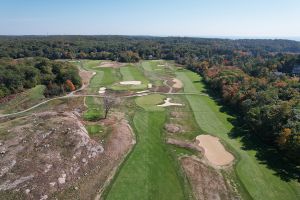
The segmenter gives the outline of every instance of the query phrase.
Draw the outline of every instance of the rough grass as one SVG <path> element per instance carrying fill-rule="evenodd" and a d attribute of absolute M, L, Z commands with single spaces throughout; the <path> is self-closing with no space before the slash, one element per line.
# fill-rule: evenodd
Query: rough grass
<path fill-rule="evenodd" d="M 90 136 L 97 136 L 101 135 L 102 132 L 103 134 L 103 127 L 101 125 L 95 124 L 91 124 L 86 126 L 88 132 Z"/>
<path fill-rule="evenodd" d="M 253 199 L 259 199 L 263 200 L 268 199 L 279 199 L 277 200 L 286 199 L 299 199 L 300 186 L 296 182 L 285 182 L 275 175 L 275 171 L 271 170 L 267 165 L 260 162 L 255 157 L 257 152 L 253 150 L 249 151 L 243 150 L 241 141 L 238 139 L 231 139 L 228 134 L 234 126 L 228 121 L 232 117 L 220 111 L 220 106 L 218 106 L 214 100 L 209 97 L 203 96 L 198 96 L 186 95 L 186 97 L 189 102 L 194 114 L 195 118 L 201 129 L 211 134 L 218 136 L 233 152 L 238 157 L 238 161 L 235 167 L 237 176 L 245 188 Z M 177 77 L 183 81 L 184 85 L 184 92 L 195 92 L 204 91 L 204 84 L 201 82 L 201 78 L 193 72 L 184 71 L 182 72 L 177 72 Z"/>
<path fill-rule="evenodd" d="M 174 159 L 168 152 L 168 148 L 163 139 L 162 131 L 162 127 L 166 117 L 165 112 L 152 112 L 138 111 L 134 117 L 133 121 L 135 129 L 136 129 L 137 143 L 133 151 L 123 165 L 111 187 L 106 199 L 110 200 L 137 199 L 141 200 L 146 199 L 174 200 L 179 199 L 187 199 L 182 178 L 176 167 L 177 163 Z"/>
<path fill-rule="evenodd" d="M 151 94 L 153 95 L 149 95 L 136 98 L 135 103 L 136 101 L 136 104 L 144 109 L 144 110 L 149 111 L 163 111 L 164 109 L 163 107 L 159 107 L 156 105 L 162 104 L 164 102 L 165 96 L 158 94 Z"/>
<path fill-rule="evenodd" d="M 36 87 L 29 89 L 22 93 L 18 94 L 16 94 L 16 98 L 6 103 L 1 104 L 0 107 L 0 113 L 8 113 L 20 111 L 30 107 L 40 102 L 45 98 L 43 92 L 44 94 L 45 86 L 43 85 L 37 85 Z"/>
<path fill-rule="evenodd" d="M 85 120 L 90 121 L 96 121 L 102 118 L 103 116 L 103 112 L 102 99 L 94 97 L 87 97 L 86 100 L 86 104 L 88 107 L 87 111 L 85 112 L 83 116 Z"/>

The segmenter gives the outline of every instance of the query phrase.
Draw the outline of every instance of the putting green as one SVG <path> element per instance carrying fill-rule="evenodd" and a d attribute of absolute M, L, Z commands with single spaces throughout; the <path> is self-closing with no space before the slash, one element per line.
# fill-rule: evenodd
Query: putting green
<path fill-rule="evenodd" d="M 147 111 L 164 111 L 164 109 L 163 107 L 159 107 L 156 105 L 162 104 L 164 102 L 165 96 L 158 94 L 151 94 L 153 95 L 149 95 L 136 98 L 136 104 L 138 105 Z"/>

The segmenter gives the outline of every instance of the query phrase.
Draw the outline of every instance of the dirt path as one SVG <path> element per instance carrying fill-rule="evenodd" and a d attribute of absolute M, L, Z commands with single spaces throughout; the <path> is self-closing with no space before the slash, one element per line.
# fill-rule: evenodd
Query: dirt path
<path fill-rule="evenodd" d="M 84 97 L 92 97 L 103 98 L 103 96 L 99 95 L 79 95 L 73 94 L 71 95 L 69 94 L 61 97 L 57 97 L 50 99 L 47 100 L 37 104 L 29 108 L 22 111 L 6 114 L 4 114 L 0 115 L 0 118 L 8 117 L 11 116 L 25 113 L 30 111 L 38 107 L 47 103 L 55 100 L 71 98 Z M 172 93 L 154 92 L 147 92 L 149 93 L 144 93 L 144 95 L 156 94 L 169 95 L 195 95 L 204 96 L 208 96 L 208 95 L 200 93 Z M 124 96 L 121 98 L 127 98 L 138 97 L 141 95 L 139 94 L 133 94 L 131 95 Z"/>

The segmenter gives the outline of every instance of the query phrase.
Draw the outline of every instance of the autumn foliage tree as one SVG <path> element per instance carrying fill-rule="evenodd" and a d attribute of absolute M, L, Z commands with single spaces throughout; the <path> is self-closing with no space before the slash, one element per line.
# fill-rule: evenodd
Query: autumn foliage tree
<path fill-rule="evenodd" d="M 67 79 L 69 80 L 66 80 L 66 85 L 67 89 L 71 91 L 75 91 L 76 87 L 74 85 L 71 80 Z"/>

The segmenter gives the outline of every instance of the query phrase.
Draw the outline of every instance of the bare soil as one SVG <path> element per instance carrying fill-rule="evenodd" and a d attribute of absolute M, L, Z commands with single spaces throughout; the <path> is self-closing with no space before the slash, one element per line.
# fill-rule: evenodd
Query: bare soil
<path fill-rule="evenodd" d="M 225 180 L 220 172 L 206 165 L 196 158 L 192 157 L 182 157 L 180 161 L 192 187 L 195 199 L 200 200 L 224 200 L 239 199 L 233 195 L 232 190 L 227 184 Z"/>
<path fill-rule="evenodd" d="M 114 62 L 103 62 L 98 66 L 101 68 L 118 68 L 126 65 L 126 63 Z"/>
<path fill-rule="evenodd" d="M 26 117 L 23 121 L 22 125 L 7 127 L 10 137 L 3 140 L 1 147 L 3 150 L 2 158 L 0 164 L 1 172 L 0 191 L 9 192 L 17 191 L 21 193 L 27 193 L 27 198 L 38 199 L 45 195 L 49 196 L 53 192 L 65 188 L 89 169 L 89 163 L 93 163 L 104 151 L 102 145 L 90 139 L 82 123 L 80 123 L 75 115 L 69 112 L 60 113 L 54 112 L 44 112 Z"/>
<path fill-rule="evenodd" d="M 175 145 L 183 148 L 187 148 L 193 150 L 203 153 L 204 151 L 204 149 L 203 149 L 197 145 L 198 144 L 194 142 L 190 142 L 181 140 L 174 139 L 172 138 L 168 138 L 166 142 L 169 144 Z"/>
<path fill-rule="evenodd" d="M 164 128 L 167 132 L 172 133 L 180 133 L 182 131 L 182 127 L 180 125 L 174 124 L 165 124 Z"/>
<path fill-rule="evenodd" d="M 109 184 L 119 166 L 123 161 L 134 145 L 135 141 L 132 130 L 128 123 L 124 118 L 124 115 L 121 113 L 113 113 L 110 118 L 101 121 L 101 124 L 104 126 L 110 127 L 111 132 L 105 140 L 104 147 L 104 152 L 95 164 L 92 171 L 86 173 L 84 177 L 83 177 L 72 185 L 69 189 L 63 191 L 55 195 L 56 198 L 61 199 L 100 199 L 101 195 L 103 191 Z"/>
<path fill-rule="evenodd" d="M 79 73 L 80 76 L 82 80 L 82 84 L 87 85 L 85 86 L 89 85 L 90 79 L 94 76 L 93 72 L 84 70 L 80 70 Z"/>
<path fill-rule="evenodd" d="M 0 130 L 0 148 L 1 152 L 0 157 L 0 199 L 53 199 L 57 197 L 60 199 L 93 199 L 99 191 L 106 183 L 112 172 L 118 166 L 134 144 L 133 136 L 127 121 L 120 117 L 114 117 L 102 122 L 102 124 L 108 126 L 111 131 L 107 138 L 105 143 L 100 141 L 96 141 L 90 138 L 85 128 L 75 114 L 71 112 L 56 112 L 52 111 L 35 114 L 1 123 L 5 128 Z"/>
<path fill-rule="evenodd" d="M 173 81 L 173 83 L 172 87 L 177 89 L 181 89 L 183 86 L 182 82 L 179 80 L 175 78 L 171 80 Z"/>

